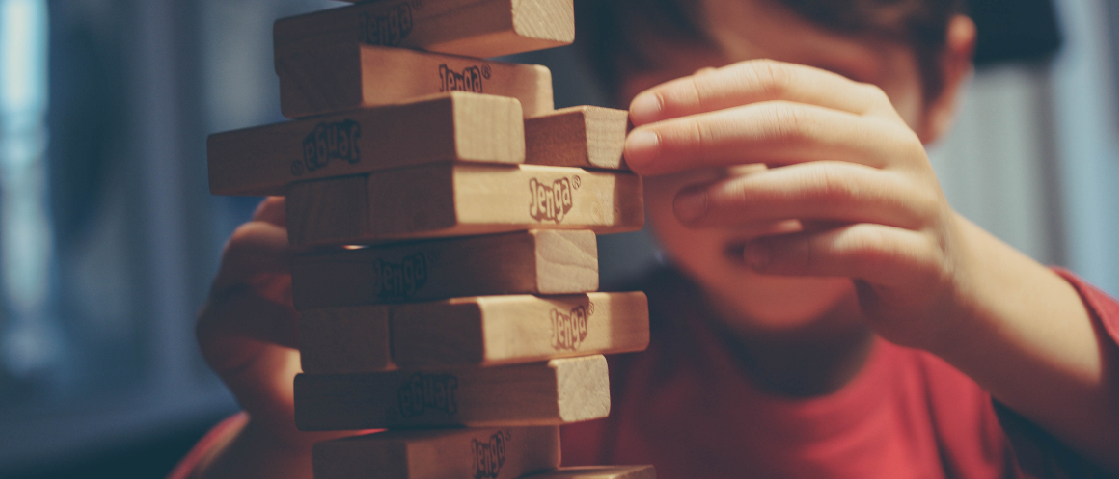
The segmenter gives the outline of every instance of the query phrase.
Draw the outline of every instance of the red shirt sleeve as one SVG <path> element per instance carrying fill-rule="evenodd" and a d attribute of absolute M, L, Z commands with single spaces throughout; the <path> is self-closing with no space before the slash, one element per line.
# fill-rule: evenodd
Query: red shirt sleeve
<path fill-rule="evenodd" d="M 167 479 L 189 479 L 197 476 L 200 467 L 212 448 L 220 444 L 227 443 L 234 432 L 242 428 L 248 419 L 248 415 L 243 412 L 225 419 L 215 426 L 200 440 L 176 466 Z"/>
<path fill-rule="evenodd" d="M 1059 268 L 1054 268 L 1055 272 L 1074 286 L 1081 296 L 1086 307 L 1093 320 L 1102 328 L 1113 345 L 1119 346 L 1119 301 L 1081 279 L 1069 271 Z"/>
<path fill-rule="evenodd" d="M 1015 453 L 1020 469 L 1031 477 L 1060 479 L 1067 478 L 1105 478 L 1110 476 L 1035 424 L 994 400 L 995 411 Z M 1103 335 L 1102 339 L 1110 342 L 1112 346 L 1119 347 L 1119 301 L 1081 279 L 1068 270 L 1055 268 L 1055 272 L 1070 283 L 1078 291 L 1092 320 Z M 1113 364 L 1111 370 L 1119 369 L 1119 364 Z M 1116 355 L 1110 355 L 1111 361 L 1117 361 Z"/>

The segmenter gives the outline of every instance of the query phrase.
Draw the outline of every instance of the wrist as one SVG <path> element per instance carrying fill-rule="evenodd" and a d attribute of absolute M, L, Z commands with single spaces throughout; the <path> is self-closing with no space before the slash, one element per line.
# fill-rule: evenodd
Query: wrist
<path fill-rule="evenodd" d="M 920 311 L 915 319 L 919 330 L 909 334 L 913 341 L 908 346 L 923 350 L 945 359 L 951 356 L 962 347 L 967 347 L 968 341 L 975 333 L 971 330 L 981 318 L 985 283 L 989 285 L 991 278 L 981 278 L 985 272 L 981 257 L 985 254 L 982 237 L 977 235 L 983 231 L 953 211 L 949 215 L 945 245 L 945 263 L 942 279 L 933 286 L 940 290 L 933 293 L 932 298 Z"/>

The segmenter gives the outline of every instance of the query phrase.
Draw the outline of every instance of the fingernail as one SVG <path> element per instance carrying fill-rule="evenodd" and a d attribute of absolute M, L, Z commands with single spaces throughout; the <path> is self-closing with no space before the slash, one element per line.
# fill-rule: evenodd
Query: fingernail
<path fill-rule="evenodd" d="M 752 242 L 746 246 L 744 253 L 746 263 L 754 270 L 763 270 L 768 267 L 772 259 L 772 251 L 769 246 L 758 242 Z"/>
<path fill-rule="evenodd" d="M 681 191 L 674 200 L 673 208 L 676 215 L 679 220 L 685 223 L 690 223 L 696 221 L 706 213 L 707 207 L 707 197 L 706 192 L 699 188 Z"/>
<path fill-rule="evenodd" d="M 636 96 L 631 105 L 630 112 L 631 118 L 635 125 L 640 125 L 651 121 L 655 121 L 660 115 L 662 108 L 661 100 L 658 96 L 652 93 L 645 92 Z"/>
<path fill-rule="evenodd" d="M 624 155 L 627 164 L 631 166 L 645 164 L 649 162 L 658 155 L 660 146 L 660 138 L 656 133 L 643 129 L 638 129 L 630 133 L 626 140 Z"/>

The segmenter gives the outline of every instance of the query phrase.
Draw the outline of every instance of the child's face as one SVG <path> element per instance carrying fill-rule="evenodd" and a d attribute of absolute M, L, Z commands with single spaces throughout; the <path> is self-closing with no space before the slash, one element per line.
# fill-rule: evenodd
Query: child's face
<path fill-rule="evenodd" d="M 857 81 L 874 84 L 886 91 L 899 114 L 919 133 L 924 129 L 925 116 L 919 70 L 914 53 L 904 45 L 877 40 L 843 37 L 828 32 L 789 12 L 762 0 L 703 0 L 702 5 L 706 24 L 720 48 L 700 49 L 675 45 L 651 35 L 637 41 L 662 66 L 627 76 L 622 83 L 622 94 L 627 104 L 637 93 L 664 82 L 693 74 L 700 69 L 755 59 L 766 59 L 814 66 L 833 71 Z M 812 227 L 793 221 L 756 228 L 689 228 L 678 221 L 673 212 L 673 199 L 681 188 L 710 181 L 726 175 L 748 174 L 750 167 L 733 170 L 703 170 L 645 178 L 646 204 L 649 220 L 665 252 L 723 306 L 731 307 L 743 320 L 736 328 L 759 329 L 781 329 L 802 326 L 854 296 L 851 280 L 828 278 L 810 279 L 761 276 L 752 272 L 742 261 L 743 244 L 751 239 L 776 232 L 789 232 Z"/>

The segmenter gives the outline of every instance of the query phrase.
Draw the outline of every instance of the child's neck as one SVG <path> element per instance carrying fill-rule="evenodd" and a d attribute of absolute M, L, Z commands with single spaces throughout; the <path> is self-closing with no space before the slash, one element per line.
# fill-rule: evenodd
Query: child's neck
<path fill-rule="evenodd" d="M 728 325 L 745 323 L 740 320 L 718 320 L 726 334 L 728 347 L 755 386 L 768 392 L 792 397 L 803 398 L 824 395 L 837 391 L 850 382 L 860 372 L 867 361 L 873 342 L 874 335 L 861 319 L 861 314 L 856 297 L 851 296 L 816 320 L 796 329 L 773 331 L 731 329 Z M 726 308 L 719 308 L 721 317 L 729 312 Z"/>

